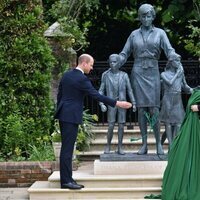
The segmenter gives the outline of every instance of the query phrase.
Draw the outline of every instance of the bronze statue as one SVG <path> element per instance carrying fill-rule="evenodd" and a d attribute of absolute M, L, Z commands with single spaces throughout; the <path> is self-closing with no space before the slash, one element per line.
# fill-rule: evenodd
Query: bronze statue
<path fill-rule="evenodd" d="M 128 38 L 122 51 L 119 53 L 121 66 L 127 61 L 128 57 L 132 54 L 134 58 L 134 62 L 131 74 L 131 81 L 133 92 L 135 96 L 136 100 L 136 105 L 138 109 L 138 120 L 140 129 L 142 136 L 142 142 L 143 144 L 141 148 L 138 152 L 138 154 L 147 154 L 148 150 L 147 145 L 147 126 L 148 120 L 145 114 L 149 114 L 151 117 L 156 119 L 153 125 L 153 130 L 155 135 L 156 143 L 157 154 L 164 154 L 160 140 L 160 126 L 158 116 L 159 116 L 160 98 L 160 75 L 158 65 L 158 61 L 160 57 L 161 51 L 163 50 L 167 58 L 174 52 L 174 51 L 164 30 L 155 27 L 152 23 L 156 15 L 155 11 L 152 5 L 148 4 L 142 4 L 138 11 L 138 16 L 141 23 L 141 27 L 133 31 Z"/>
<path fill-rule="evenodd" d="M 187 85 L 184 74 L 183 68 L 181 62 L 181 56 L 175 53 L 170 55 L 169 59 L 164 72 L 161 73 L 161 80 L 163 87 L 163 97 L 161 102 L 160 121 L 165 123 L 165 132 L 166 136 L 164 135 L 163 134 L 164 139 L 167 136 L 169 144 L 169 147 L 171 147 L 172 140 L 173 140 L 177 133 L 180 128 L 182 122 L 185 115 L 185 111 L 183 106 L 181 94 L 182 90 L 187 93 L 192 93 L 193 89 Z"/>
<path fill-rule="evenodd" d="M 105 95 L 116 100 L 121 100 L 125 101 L 126 100 L 127 92 L 133 106 L 132 108 L 134 112 L 136 111 L 135 100 L 128 75 L 124 72 L 119 70 L 120 65 L 119 64 L 119 59 L 120 59 L 118 54 L 112 54 L 109 58 L 109 62 L 110 68 L 102 74 L 101 83 L 99 90 L 99 94 Z M 108 106 L 108 110 L 107 114 L 108 120 L 108 126 L 109 124 L 107 135 L 107 145 L 106 145 L 104 153 L 109 153 L 110 151 L 111 142 L 113 137 L 113 131 L 115 123 L 117 117 L 118 127 L 118 148 L 117 153 L 122 155 L 125 154 L 122 148 L 124 128 L 124 125 L 126 121 L 126 111 L 125 109 L 117 108 L 113 108 L 110 106 Z M 101 107 L 102 112 L 106 112 L 107 111 L 107 107 L 101 102 L 99 104 Z"/>

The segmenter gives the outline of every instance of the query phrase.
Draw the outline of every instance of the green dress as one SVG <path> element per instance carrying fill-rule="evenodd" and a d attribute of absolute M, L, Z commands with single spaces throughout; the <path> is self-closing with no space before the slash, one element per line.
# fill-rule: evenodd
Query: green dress
<path fill-rule="evenodd" d="M 185 116 L 178 134 L 174 140 L 170 151 L 168 157 L 168 163 L 164 173 L 163 181 L 162 186 L 162 200 L 200 200 L 200 122 L 198 112 L 191 112 L 191 105 L 196 104 L 200 102 L 200 90 L 195 90 L 189 99 L 187 107 Z"/>

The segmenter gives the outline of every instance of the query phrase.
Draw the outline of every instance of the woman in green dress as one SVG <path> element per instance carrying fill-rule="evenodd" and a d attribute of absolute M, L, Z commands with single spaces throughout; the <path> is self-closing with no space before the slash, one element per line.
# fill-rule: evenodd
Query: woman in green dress
<path fill-rule="evenodd" d="M 162 200 L 200 200 L 200 122 L 198 113 L 199 109 L 200 97 L 200 89 L 194 91 L 189 100 L 187 105 L 186 112 L 183 122 L 179 131 L 172 144 L 172 147 L 169 153 L 168 158 L 168 163 L 164 173 L 162 188 Z"/>

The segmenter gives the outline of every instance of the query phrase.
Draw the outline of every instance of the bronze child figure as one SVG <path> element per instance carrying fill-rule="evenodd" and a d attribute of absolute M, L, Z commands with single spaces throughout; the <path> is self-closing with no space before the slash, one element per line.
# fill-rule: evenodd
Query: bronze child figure
<path fill-rule="evenodd" d="M 101 83 L 99 90 L 99 94 L 105 95 L 116 100 L 121 100 L 125 101 L 128 92 L 129 98 L 133 106 L 132 108 L 135 113 L 136 109 L 136 104 L 135 100 L 128 75 L 124 72 L 119 70 L 120 65 L 119 64 L 119 55 L 117 54 L 112 54 L 109 58 L 109 62 L 110 68 L 102 74 Z M 122 148 L 123 138 L 124 129 L 124 125 L 126 121 L 126 110 L 121 108 L 114 107 L 108 106 L 107 119 L 108 117 L 108 126 L 109 124 L 107 135 L 107 145 L 106 145 L 104 153 L 109 153 L 110 151 L 111 142 L 113 137 L 113 131 L 116 120 L 116 116 L 117 117 L 118 127 L 118 148 L 117 152 L 122 155 L 125 154 Z M 101 102 L 99 104 L 101 107 L 102 112 L 106 112 L 107 111 L 107 107 Z"/>
<path fill-rule="evenodd" d="M 182 98 L 181 94 L 182 90 L 187 93 L 192 93 L 193 89 L 188 86 L 185 79 L 183 68 L 181 62 L 181 56 L 175 53 L 174 53 L 170 55 L 170 56 L 164 72 L 161 73 L 161 80 L 163 88 L 163 96 L 161 104 L 160 119 L 161 122 L 164 122 L 165 126 L 165 132 L 168 139 L 169 145 L 170 148 L 173 139 L 176 135 L 180 127 L 184 117 L 185 113 L 184 106 L 183 108 Z"/>

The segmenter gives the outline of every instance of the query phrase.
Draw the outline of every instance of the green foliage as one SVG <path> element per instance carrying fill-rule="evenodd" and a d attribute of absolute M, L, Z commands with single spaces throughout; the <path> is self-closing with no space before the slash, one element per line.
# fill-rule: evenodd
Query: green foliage
<path fill-rule="evenodd" d="M 199 46 L 194 43 L 200 38 L 193 35 L 193 32 L 195 28 L 191 26 L 191 21 L 195 20 L 199 21 L 200 17 L 199 16 L 200 1 L 198 0 L 193 0 L 192 2 L 188 0 L 181 1 L 179 0 L 172 0 L 166 7 L 164 3 L 161 11 L 162 12 L 161 19 L 161 23 L 163 27 L 164 27 L 170 38 L 170 40 L 174 47 L 176 46 L 176 51 L 179 51 L 182 56 L 185 57 L 184 54 L 185 54 L 190 57 L 191 57 L 195 56 L 199 54 L 198 50 Z M 188 50 L 184 53 L 185 49 Z"/>
<path fill-rule="evenodd" d="M 84 110 L 83 115 L 83 123 L 80 125 L 79 126 L 77 140 L 77 147 L 76 147 L 78 151 L 82 151 L 87 150 L 90 146 L 91 140 L 94 139 L 95 136 L 93 132 L 92 133 L 92 129 L 94 126 L 94 122 L 98 121 L 98 116 L 96 115 L 91 115 L 89 112 L 89 110 Z M 52 139 L 51 137 L 52 142 L 61 142 L 61 136 L 58 122 L 56 120 L 54 127 L 54 131 L 52 134 Z"/>
<path fill-rule="evenodd" d="M 62 45 L 63 45 L 65 49 L 72 47 L 77 51 L 83 47 L 88 45 L 88 43 L 86 37 L 88 30 L 88 28 L 90 25 L 89 21 L 86 22 L 81 24 L 79 23 L 80 19 L 80 15 L 83 10 L 87 10 L 87 14 L 89 14 L 93 8 L 93 7 L 97 8 L 99 3 L 99 0 L 64 0 L 62 1 L 58 0 L 53 4 L 51 9 L 49 11 L 50 15 L 55 21 L 59 22 L 61 31 L 62 31 L 62 35 L 57 35 L 59 36 L 63 36 L 60 38 Z"/>
<path fill-rule="evenodd" d="M 193 24 L 197 24 L 198 23 L 197 20 L 192 20 L 194 21 L 190 21 L 190 25 L 187 27 L 191 30 L 191 34 L 187 37 L 189 38 L 184 40 L 184 41 L 186 45 L 185 46 L 186 50 L 187 50 L 193 54 L 194 55 L 199 57 L 200 59 L 200 30 L 199 26 Z"/>
<path fill-rule="evenodd" d="M 82 17 L 83 21 L 89 20 L 91 25 L 88 32 L 88 39 L 90 42 L 90 44 L 86 51 L 94 56 L 96 60 L 107 60 L 109 55 L 115 52 L 120 52 L 122 49 L 127 39 L 131 32 L 139 27 L 140 23 L 137 18 L 137 14 L 139 6 L 144 3 L 149 3 L 153 5 L 156 11 L 156 17 L 154 21 L 154 25 L 165 30 L 169 38 L 170 42 L 175 49 L 182 57 L 184 59 L 192 58 L 194 55 L 185 50 L 184 45 L 185 45 L 184 40 L 191 33 L 189 29 L 185 28 L 189 25 L 188 22 L 192 19 L 196 19 L 197 13 L 200 9 L 199 8 L 199 0 L 193 0 L 193 5 L 191 0 L 177 0 L 163 1 L 157 0 L 149 2 L 142 1 L 128 0 L 130 1 L 101 0 L 99 6 L 99 10 L 93 9 L 92 14 L 93 18 L 89 17 L 83 13 Z M 161 60 L 166 58 L 162 52 L 161 56 Z"/>
<path fill-rule="evenodd" d="M 51 126 L 52 108 L 52 102 L 50 98 L 50 91 L 51 71 L 55 61 L 51 53 L 51 50 L 46 40 L 43 36 L 43 33 L 46 28 L 46 26 L 42 19 L 42 13 L 41 2 L 38 0 L 32 0 L 28 1 L 20 0 L 19 1 L 7 0 L 5 4 L 1 4 L 0 25 L 1 34 L 0 35 L 0 132 L 1 134 L 0 149 L 6 159 L 10 159 L 13 156 L 21 156 L 26 158 L 30 149 L 27 144 L 33 145 L 38 137 L 45 134 L 49 134 Z"/>
<path fill-rule="evenodd" d="M 61 135 L 59 127 L 59 125 L 58 121 L 55 121 L 54 126 L 54 130 L 51 136 L 52 143 L 53 142 L 61 142 Z"/>
<path fill-rule="evenodd" d="M 28 160 L 31 161 L 48 161 L 55 160 L 55 157 L 52 145 L 51 145 L 48 143 L 44 143 L 43 145 L 38 147 L 34 145 L 30 145 L 31 149 L 29 153 L 30 153 L 30 156 Z"/>
<path fill-rule="evenodd" d="M 98 121 L 98 119 L 97 115 L 93 115 L 89 114 L 89 110 L 85 110 L 83 113 L 83 122 L 79 127 L 78 135 L 77 140 L 77 150 L 82 151 L 89 149 L 91 141 L 95 136 L 93 132 L 92 133 L 92 129 L 94 125 L 93 123 L 96 121 Z"/>
<path fill-rule="evenodd" d="M 185 49 L 192 53 L 193 55 L 198 56 L 199 59 L 200 57 L 200 30 L 199 26 L 200 18 L 200 1 L 198 0 L 193 0 L 194 9 L 195 15 L 195 19 L 189 21 L 189 25 L 187 27 L 189 28 L 190 32 L 190 33 L 187 39 L 184 39 L 185 44 Z"/>

